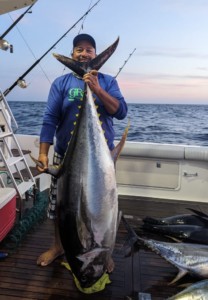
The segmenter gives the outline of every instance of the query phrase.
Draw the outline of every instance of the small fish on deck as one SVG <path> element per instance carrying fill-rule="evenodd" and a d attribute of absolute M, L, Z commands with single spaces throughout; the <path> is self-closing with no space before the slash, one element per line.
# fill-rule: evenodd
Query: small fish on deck
<path fill-rule="evenodd" d="M 163 218 L 158 218 L 148 217 L 148 216 L 144 218 L 143 219 L 144 224 L 161 225 L 195 225 L 199 226 L 208 227 L 208 215 L 197 210 L 188 208 L 190 210 L 196 214 L 183 214 L 175 215 Z"/>
<path fill-rule="evenodd" d="M 197 244 L 187 243 L 176 243 L 164 242 L 151 239 L 142 238 L 137 235 L 135 231 L 128 223 L 124 217 L 122 217 L 123 221 L 128 233 L 131 240 L 131 244 L 137 245 L 142 244 L 149 248 L 154 252 L 158 254 L 173 265 L 178 269 L 178 274 L 169 284 L 175 283 L 184 276 L 189 273 L 191 275 L 198 277 L 204 278 L 208 278 L 208 245 Z"/>
<path fill-rule="evenodd" d="M 141 226 L 141 230 L 153 232 L 157 234 L 167 236 L 174 239 L 175 238 L 182 241 L 187 242 L 191 242 L 203 244 L 208 244 L 208 215 L 204 213 L 194 209 L 188 209 L 196 214 L 186 214 L 176 215 L 164 218 L 157 218 L 147 217 L 143 218 L 143 225 Z"/>
<path fill-rule="evenodd" d="M 208 280 L 203 280 L 193 284 L 177 294 L 173 296 L 168 298 L 167 300 L 207 300 L 208 298 Z"/>
<path fill-rule="evenodd" d="M 185 242 L 190 242 L 204 244 L 208 244 L 208 228 L 206 228 L 196 225 L 155 225 L 147 223 L 144 223 L 141 227 L 141 229 L 147 231 L 155 233 L 158 235 L 162 235 L 165 236 Z"/>

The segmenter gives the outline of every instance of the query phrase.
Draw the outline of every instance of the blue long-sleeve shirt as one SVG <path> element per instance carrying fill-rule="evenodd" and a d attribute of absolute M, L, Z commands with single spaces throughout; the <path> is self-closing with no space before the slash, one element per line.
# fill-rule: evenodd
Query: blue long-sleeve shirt
<path fill-rule="evenodd" d="M 53 144 L 54 136 L 56 137 L 55 151 L 63 156 L 66 150 L 68 142 L 71 137 L 79 111 L 78 107 L 84 103 L 80 100 L 83 98 L 84 82 L 83 80 L 76 77 L 73 73 L 69 73 L 58 78 L 52 83 L 48 98 L 45 114 L 44 114 L 42 127 L 40 137 L 40 142 L 44 142 Z M 113 115 L 109 114 L 106 110 L 101 100 L 96 96 L 95 104 L 99 106 L 97 110 L 100 115 L 99 119 L 102 123 L 102 128 L 110 150 L 114 149 L 114 137 L 115 135 L 113 125 L 113 118 L 124 119 L 127 114 L 127 105 L 120 91 L 119 87 L 115 78 L 109 75 L 98 73 L 98 78 L 100 86 L 108 93 L 119 101 L 119 107 L 117 112 Z"/>

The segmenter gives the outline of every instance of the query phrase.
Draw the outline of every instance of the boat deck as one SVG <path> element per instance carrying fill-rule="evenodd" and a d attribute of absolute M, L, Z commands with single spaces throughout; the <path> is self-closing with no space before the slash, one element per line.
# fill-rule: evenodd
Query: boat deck
<path fill-rule="evenodd" d="M 53 233 L 52 221 L 47 220 L 30 231 L 15 251 L 9 251 L 9 256 L 4 259 L 0 260 L 0 299 L 6 300 L 47 299 L 53 300 L 76 299 L 105 300 L 138 299 L 146 299 L 163 300 L 179 292 L 182 288 L 177 285 L 169 286 L 168 284 L 176 275 L 177 269 L 149 249 L 141 248 L 137 251 L 126 257 L 127 249 L 124 245 L 127 237 L 127 233 L 122 222 L 117 235 L 117 240 L 113 256 L 115 263 L 115 270 L 110 276 L 111 284 L 107 285 L 104 291 L 95 294 L 87 295 L 78 291 L 68 270 L 60 264 L 65 260 L 64 257 L 59 258 L 49 266 L 45 267 L 36 266 L 36 260 L 39 255 L 48 248 L 52 241 Z M 139 226 L 141 219 L 146 216 L 159 217 L 165 217 L 177 214 L 188 213 L 187 208 L 189 207 L 204 211 L 208 211 L 208 204 L 195 202 L 169 201 L 164 200 L 120 197 L 119 202 L 120 208 L 125 215 L 134 216 L 129 222 L 134 226 Z M 178 283 L 192 282 L 197 281 L 197 279 L 187 276 Z M 0 246 L 0 251 L 8 251 L 2 243 Z"/>

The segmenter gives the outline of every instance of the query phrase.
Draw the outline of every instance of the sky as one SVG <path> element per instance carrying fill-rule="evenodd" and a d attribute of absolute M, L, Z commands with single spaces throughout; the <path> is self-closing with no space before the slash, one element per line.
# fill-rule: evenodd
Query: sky
<path fill-rule="evenodd" d="M 70 56 L 73 38 L 79 33 L 87 33 L 92 35 L 96 41 L 98 54 L 104 50 L 115 41 L 119 35 L 120 41 L 114 54 L 105 64 L 100 71 L 115 76 L 121 70 L 117 77 L 120 88 L 125 98 L 128 103 L 155 103 L 208 104 L 208 0 L 100 0 L 90 13 L 72 29 L 68 33 L 40 62 L 25 78 L 28 86 L 25 90 L 17 86 L 7 95 L 7 100 L 12 101 L 16 100 L 31 101 L 47 101 L 48 94 L 51 84 L 55 78 L 64 74 L 70 72 L 52 56 L 52 52 Z M 0 88 L 3 92 L 8 88 L 21 76 L 77 22 L 96 1 L 90 0 L 73 1 L 69 0 L 38 0 L 34 5 L 31 13 L 27 13 L 15 28 L 14 28 L 4 37 L 14 48 L 14 53 L 0 50 Z M 27 8 L 24 8 L 7 14 L 1 15 L 0 20 L 1 36 L 9 27 Z"/>

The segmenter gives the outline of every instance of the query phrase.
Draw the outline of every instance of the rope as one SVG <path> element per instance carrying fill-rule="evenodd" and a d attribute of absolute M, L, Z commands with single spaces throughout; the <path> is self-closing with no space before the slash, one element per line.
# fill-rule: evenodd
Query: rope
<path fill-rule="evenodd" d="M 28 210 L 18 223 L 16 224 L 12 230 L 7 236 L 4 241 L 5 245 L 6 248 L 11 249 L 16 249 L 20 243 L 25 237 L 27 234 L 35 225 L 44 221 L 46 217 L 46 211 L 48 204 L 48 193 L 44 191 L 44 192 L 37 193 L 34 206 Z"/>

